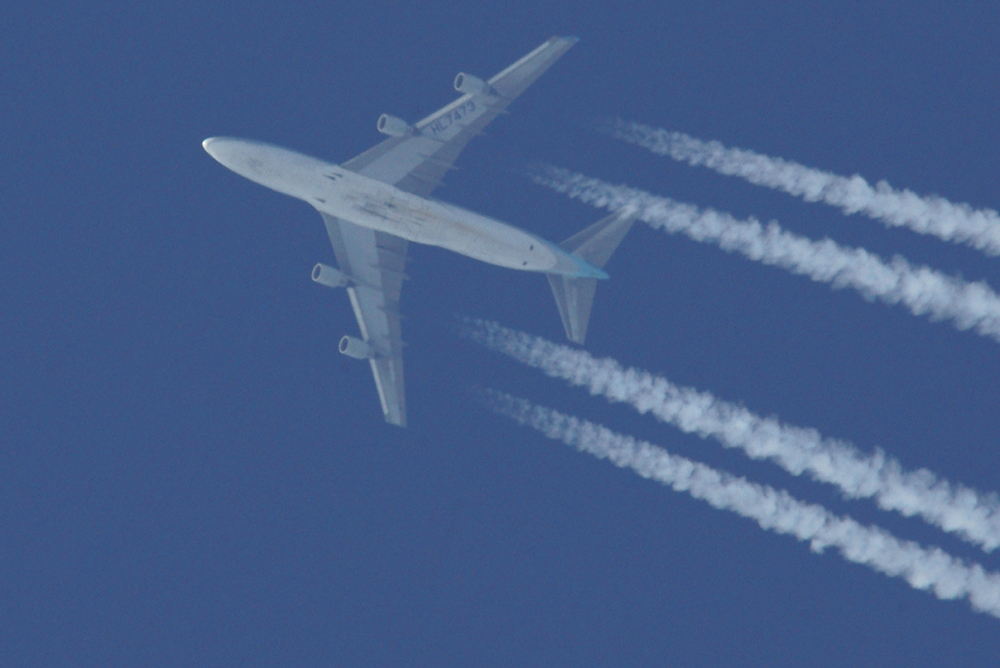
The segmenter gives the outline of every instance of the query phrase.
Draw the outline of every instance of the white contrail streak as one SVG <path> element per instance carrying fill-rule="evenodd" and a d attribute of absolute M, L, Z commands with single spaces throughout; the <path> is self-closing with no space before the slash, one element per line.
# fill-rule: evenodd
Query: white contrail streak
<path fill-rule="evenodd" d="M 619 119 L 612 122 L 598 124 L 598 128 L 614 137 L 693 166 L 703 165 L 722 174 L 740 177 L 754 184 L 780 190 L 810 202 L 820 201 L 839 208 L 846 214 L 860 213 L 891 226 L 905 227 L 921 234 L 932 235 L 944 240 L 967 244 L 992 256 L 1000 255 L 1000 214 L 990 209 L 975 210 L 966 204 L 955 204 L 939 196 L 921 196 L 909 190 L 896 190 L 883 180 L 873 187 L 861 176 L 844 177 L 781 159 L 759 154 L 748 150 L 726 147 L 717 141 L 702 141 L 682 133 L 669 131 Z"/>
<path fill-rule="evenodd" d="M 880 450 L 868 456 L 848 442 L 823 437 L 815 430 L 786 425 L 774 418 L 761 418 L 745 408 L 716 398 L 711 393 L 680 387 L 659 376 L 635 368 L 624 369 L 615 359 L 596 359 L 585 351 L 565 346 L 490 322 L 468 319 L 462 333 L 480 344 L 573 385 L 580 386 L 613 402 L 623 402 L 683 431 L 719 441 L 725 447 L 742 449 L 751 459 L 770 459 L 794 476 L 806 473 L 815 480 L 837 486 L 847 498 L 873 498 L 882 509 L 896 511 L 905 516 L 917 516 L 990 552 L 1000 545 L 1000 501 L 995 494 L 987 494 L 939 479 L 929 470 L 905 471 L 900 463 Z"/>
<path fill-rule="evenodd" d="M 967 598 L 973 610 L 1000 617 L 1000 575 L 985 571 L 980 564 L 969 565 L 938 548 L 925 548 L 914 542 L 901 540 L 882 528 L 862 525 L 849 517 L 836 516 L 824 507 L 799 501 L 786 492 L 763 486 L 675 455 L 649 443 L 615 433 L 602 426 L 559 413 L 498 392 L 486 391 L 484 396 L 491 408 L 554 439 L 660 482 L 678 491 L 685 491 L 719 509 L 729 510 L 756 521 L 762 528 L 808 541 L 812 550 L 818 553 L 829 547 L 837 549 L 844 558 L 892 577 L 901 577 L 916 589 L 930 591 L 941 600 Z"/>
<path fill-rule="evenodd" d="M 535 182 L 597 207 L 615 210 L 628 206 L 637 209 L 639 219 L 668 233 L 683 233 L 695 241 L 715 243 L 728 252 L 738 252 L 750 259 L 807 276 L 815 281 L 831 283 L 834 288 L 851 287 L 870 300 L 878 299 L 889 304 L 903 303 L 915 315 L 928 315 L 932 320 L 949 319 L 961 330 L 971 329 L 1000 342 L 1000 297 L 984 282 L 969 283 L 923 266 L 914 266 L 898 255 L 890 263 L 864 250 L 841 246 L 829 239 L 817 242 L 786 231 L 772 221 L 766 227 L 753 218 L 741 221 L 725 213 L 681 203 L 622 185 L 617 186 L 567 170 L 550 166 L 540 166 L 533 170 L 532 177 Z"/>

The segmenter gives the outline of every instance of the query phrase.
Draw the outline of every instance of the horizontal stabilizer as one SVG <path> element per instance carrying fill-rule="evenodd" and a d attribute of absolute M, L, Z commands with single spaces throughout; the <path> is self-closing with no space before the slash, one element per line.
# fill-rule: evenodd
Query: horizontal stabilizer
<path fill-rule="evenodd" d="M 579 257 L 598 269 L 603 268 L 614 251 L 619 245 L 635 221 L 637 211 L 630 208 L 621 210 L 601 220 L 559 244 L 562 249 Z M 585 338 L 597 282 L 595 278 L 572 278 L 554 274 L 547 274 L 568 339 L 582 345 Z"/>

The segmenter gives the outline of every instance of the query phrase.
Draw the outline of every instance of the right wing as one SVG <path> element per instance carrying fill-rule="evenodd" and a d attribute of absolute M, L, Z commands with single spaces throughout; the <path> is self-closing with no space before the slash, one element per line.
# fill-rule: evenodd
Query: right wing
<path fill-rule="evenodd" d="M 554 37 L 488 80 L 483 90 L 467 93 L 409 128 L 403 136 L 390 138 L 343 164 L 344 168 L 392 185 L 425 198 L 438 186 L 470 139 L 480 134 L 485 126 L 505 110 L 510 103 L 577 42 L 576 38 Z M 399 301 L 406 260 L 407 241 L 389 234 L 374 231 L 325 214 L 324 219 L 340 270 L 356 281 L 348 292 L 363 339 L 385 354 L 370 361 L 386 421 L 401 426 L 406 425 L 406 414 Z M 465 76 L 467 84 L 475 78 Z"/>
<path fill-rule="evenodd" d="M 386 421 L 397 426 L 406 427 L 406 409 L 403 364 L 399 299 L 405 268 L 407 241 L 398 237 L 355 225 L 326 214 L 322 214 L 340 269 L 355 282 L 346 288 L 363 339 L 379 351 L 380 356 L 369 360 Z"/>

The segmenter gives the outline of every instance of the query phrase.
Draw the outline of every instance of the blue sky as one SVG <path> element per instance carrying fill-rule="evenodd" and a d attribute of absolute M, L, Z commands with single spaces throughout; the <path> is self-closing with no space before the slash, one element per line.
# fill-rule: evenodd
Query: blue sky
<path fill-rule="evenodd" d="M 545 279 L 484 265 L 439 249 L 413 246 L 403 299 L 410 428 L 383 425 L 368 368 L 336 353 L 336 339 L 357 329 L 346 298 L 309 281 L 312 265 L 334 260 L 320 218 L 309 207 L 231 174 L 204 153 L 200 140 L 213 135 L 249 136 L 341 163 L 376 143 L 379 113 L 417 120 L 453 99 L 452 79 L 459 70 L 489 77 L 553 34 L 577 34 L 582 40 L 465 151 L 438 197 L 561 241 L 603 214 L 523 178 L 525 164 L 542 161 L 734 215 L 777 221 L 789 231 L 908 260 L 1000 289 L 997 258 L 649 154 L 588 129 L 595 117 L 618 116 L 821 168 L 984 208 L 998 209 L 996 107 L 999 14 L 985 4 L 853 2 L 818 8 L 797 3 L 525 3 L 501 9 L 493 3 L 177 3 L 143 6 L 52 2 L 9 9 L 2 31 L 3 242 L 0 246 L 0 542 L 0 646 L 9 666 L 681 665 L 686 666 L 997 666 L 999 621 L 800 543 L 544 438 L 482 408 L 468 388 L 490 386 L 599 422 L 696 459 L 997 571 L 1000 560 L 917 520 L 907 519 L 643 417 L 462 340 L 454 315 L 486 318 L 560 342 L 562 328 Z M 599 288 L 586 349 L 809 428 L 986 492 L 1000 488 L 1000 348 L 995 341 L 682 238 L 637 225 L 606 268 L 613 278 Z"/>

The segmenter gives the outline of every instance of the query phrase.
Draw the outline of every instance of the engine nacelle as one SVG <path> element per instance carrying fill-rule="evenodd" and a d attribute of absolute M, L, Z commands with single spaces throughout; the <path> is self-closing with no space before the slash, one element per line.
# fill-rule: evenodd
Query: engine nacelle
<path fill-rule="evenodd" d="M 356 359 L 373 359 L 380 356 L 375 349 L 371 347 L 368 343 L 359 339 L 346 335 L 341 338 L 338 348 L 341 353 Z"/>
<path fill-rule="evenodd" d="M 455 76 L 454 85 L 455 90 L 462 93 L 475 95 L 482 93 L 493 93 L 494 89 L 486 82 L 472 75 L 461 72 Z"/>
<path fill-rule="evenodd" d="M 350 278 L 345 274 L 337 269 L 321 263 L 317 263 L 312 271 L 312 280 L 322 285 L 333 288 L 346 287 L 351 283 Z"/>
<path fill-rule="evenodd" d="M 405 121 L 397 117 L 386 114 L 382 114 L 377 121 L 377 127 L 378 131 L 384 134 L 395 137 L 402 137 L 410 134 L 412 127 Z"/>

